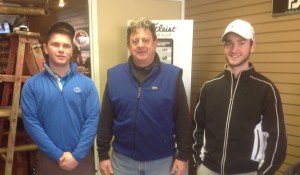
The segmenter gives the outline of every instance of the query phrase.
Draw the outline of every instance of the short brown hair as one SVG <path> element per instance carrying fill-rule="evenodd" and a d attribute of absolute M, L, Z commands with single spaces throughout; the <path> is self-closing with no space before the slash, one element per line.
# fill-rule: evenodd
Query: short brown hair
<path fill-rule="evenodd" d="M 73 42 L 74 34 L 75 36 L 75 31 L 73 27 L 73 26 L 66 22 L 58 22 L 56 23 L 50 27 L 45 35 L 44 42 L 46 44 L 48 43 L 50 35 L 54 33 L 58 33 L 65 34 L 69 36 L 72 42 Z"/>

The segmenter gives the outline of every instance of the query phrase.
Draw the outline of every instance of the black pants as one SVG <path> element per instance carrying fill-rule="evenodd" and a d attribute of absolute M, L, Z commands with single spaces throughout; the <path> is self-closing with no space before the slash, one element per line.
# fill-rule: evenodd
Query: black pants
<path fill-rule="evenodd" d="M 37 152 L 36 171 L 35 175 L 95 175 L 95 169 L 94 156 L 92 152 L 93 151 L 88 152 L 87 156 L 79 162 L 78 166 L 73 170 L 71 171 L 62 170 L 59 166 L 59 164 L 41 151 L 40 150 Z"/>

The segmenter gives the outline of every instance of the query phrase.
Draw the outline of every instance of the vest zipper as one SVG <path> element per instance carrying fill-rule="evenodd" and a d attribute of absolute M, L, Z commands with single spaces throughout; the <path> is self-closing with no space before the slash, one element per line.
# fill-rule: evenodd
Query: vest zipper
<path fill-rule="evenodd" d="M 139 108 L 140 97 L 141 93 L 141 86 L 139 86 L 138 91 L 137 98 L 137 102 L 138 100 L 137 104 L 135 116 L 134 126 L 133 135 L 133 150 L 135 150 L 135 138 L 136 138 L 135 136 L 136 134 L 137 120 Z M 135 151 L 132 153 L 133 155 L 134 158 L 134 153 Z"/>

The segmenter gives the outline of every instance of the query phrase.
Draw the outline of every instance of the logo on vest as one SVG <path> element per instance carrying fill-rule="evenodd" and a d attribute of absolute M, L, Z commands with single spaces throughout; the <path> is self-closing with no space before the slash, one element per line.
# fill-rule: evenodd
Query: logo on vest
<path fill-rule="evenodd" d="M 152 86 L 152 90 L 157 90 L 160 89 L 156 86 Z"/>

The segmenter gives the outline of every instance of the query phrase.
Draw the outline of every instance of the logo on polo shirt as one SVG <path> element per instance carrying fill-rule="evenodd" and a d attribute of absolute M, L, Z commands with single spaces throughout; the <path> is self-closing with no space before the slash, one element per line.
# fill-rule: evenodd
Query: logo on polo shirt
<path fill-rule="evenodd" d="M 81 91 L 80 87 L 76 87 L 72 90 L 76 93 L 81 93 Z"/>

